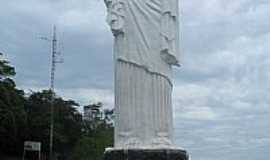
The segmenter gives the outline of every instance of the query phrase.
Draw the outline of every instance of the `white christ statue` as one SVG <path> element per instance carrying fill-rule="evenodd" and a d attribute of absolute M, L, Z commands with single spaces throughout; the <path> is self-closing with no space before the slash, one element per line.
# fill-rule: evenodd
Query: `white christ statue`
<path fill-rule="evenodd" d="M 178 9 L 178 0 L 105 0 L 108 12 L 107 21 L 110 26 L 115 39 L 114 44 L 115 78 L 115 112 L 116 116 L 115 123 L 115 137 L 114 148 L 152 148 L 173 147 L 173 141 L 172 103 L 172 66 L 178 66 L 179 40 L 179 25 L 178 20 L 179 16 Z"/>

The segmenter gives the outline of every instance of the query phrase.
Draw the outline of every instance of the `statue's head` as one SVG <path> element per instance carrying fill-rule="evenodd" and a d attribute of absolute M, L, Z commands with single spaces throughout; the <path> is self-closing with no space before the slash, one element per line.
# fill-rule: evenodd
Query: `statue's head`
<path fill-rule="evenodd" d="M 104 0 L 104 2 L 109 9 L 109 5 L 110 7 L 112 3 L 112 0 Z"/>

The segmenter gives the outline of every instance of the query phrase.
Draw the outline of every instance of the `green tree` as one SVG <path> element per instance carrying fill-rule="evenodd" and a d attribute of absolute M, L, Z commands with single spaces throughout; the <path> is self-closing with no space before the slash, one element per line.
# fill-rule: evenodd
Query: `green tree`
<path fill-rule="evenodd" d="M 16 85 L 12 78 L 16 73 L 15 68 L 11 66 L 7 60 L 0 59 L 0 152 L 12 155 L 22 155 L 23 143 L 26 140 L 42 142 L 42 152 L 48 155 L 49 149 L 50 123 L 50 109 L 52 96 L 54 96 L 54 151 L 59 155 L 59 159 L 71 159 L 82 160 L 86 159 L 101 160 L 105 148 L 113 145 L 113 110 L 102 109 L 102 103 L 92 104 L 88 106 L 93 112 L 93 119 L 83 121 L 81 113 L 78 112 L 77 108 L 78 104 L 72 100 L 66 100 L 56 95 L 49 90 L 44 90 L 40 92 L 33 92 L 28 96 L 25 95 L 24 91 L 16 88 Z M 0 53 L 0 58 L 4 54 Z"/>
<path fill-rule="evenodd" d="M 25 101 L 24 96 L 24 92 L 21 90 L 17 90 L 15 82 L 10 78 L 15 75 L 15 68 L 9 65 L 9 61 L 0 58 L 0 150 L 11 153 L 19 153 L 23 143 L 22 139 L 24 138 L 25 134 L 25 128 L 24 127 L 26 123 L 26 114 L 24 108 Z M 0 53 L 0 57 L 4 54 Z"/>
<path fill-rule="evenodd" d="M 80 138 L 81 132 L 82 121 L 82 117 L 75 107 L 79 105 L 71 100 L 65 100 L 60 97 L 55 97 L 54 102 L 54 152 L 61 157 L 69 157 L 68 153 L 70 153 L 78 139 Z M 29 96 L 26 109 L 28 117 L 27 121 L 28 123 L 29 136 L 28 139 L 42 142 L 42 150 L 48 153 L 49 149 L 50 123 L 50 112 L 51 98 L 54 94 L 49 90 L 44 90 L 41 92 L 37 92 L 33 93 Z"/>
<path fill-rule="evenodd" d="M 113 127 L 111 118 L 113 117 L 113 110 L 104 109 L 103 111 L 102 107 L 102 103 L 98 103 L 96 104 L 92 104 L 85 107 L 91 108 L 92 114 L 91 118 L 87 117 L 86 116 L 83 125 L 84 123 L 82 130 L 83 131 L 82 135 L 76 145 L 75 150 L 74 148 L 72 159 L 81 160 L 101 160 L 103 159 L 103 155 L 106 147 L 111 147 L 113 144 Z"/>
<path fill-rule="evenodd" d="M 8 61 L 3 59 L 0 59 L 0 76 L 0 80 L 2 80 L 10 76 L 14 76 L 16 74 L 15 69 L 14 67 L 10 66 Z M 3 53 L 0 53 L 0 58 L 3 56 Z"/>

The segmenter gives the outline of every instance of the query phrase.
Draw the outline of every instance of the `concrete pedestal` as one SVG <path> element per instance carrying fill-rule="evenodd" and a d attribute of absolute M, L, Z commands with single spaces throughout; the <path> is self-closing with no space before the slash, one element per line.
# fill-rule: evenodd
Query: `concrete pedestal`
<path fill-rule="evenodd" d="M 177 149 L 125 149 L 127 150 L 121 149 L 111 149 L 106 151 L 104 156 L 104 160 L 187 160 L 189 159 L 188 156 L 187 152 L 185 150 Z"/>

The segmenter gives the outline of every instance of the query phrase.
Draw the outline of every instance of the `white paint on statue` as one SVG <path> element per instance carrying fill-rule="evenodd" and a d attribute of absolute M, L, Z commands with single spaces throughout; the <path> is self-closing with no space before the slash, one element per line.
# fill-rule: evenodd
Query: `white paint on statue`
<path fill-rule="evenodd" d="M 108 10 L 108 15 L 107 19 L 115 38 L 114 54 L 115 60 L 115 110 L 116 114 L 115 127 L 115 148 L 163 148 L 173 147 L 172 97 L 171 99 L 172 87 L 171 77 L 173 65 L 178 65 L 179 40 L 178 9 L 178 0 L 105 0 Z"/>

